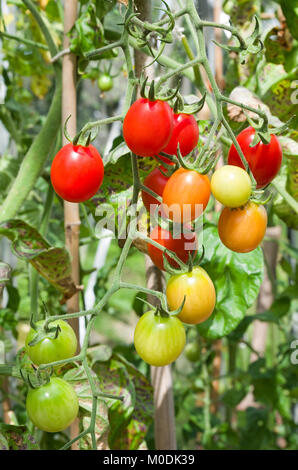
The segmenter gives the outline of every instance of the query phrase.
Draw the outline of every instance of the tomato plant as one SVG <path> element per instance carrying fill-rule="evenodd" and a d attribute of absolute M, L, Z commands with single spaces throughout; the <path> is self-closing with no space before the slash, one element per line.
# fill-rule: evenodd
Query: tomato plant
<path fill-rule="evenodd" d="M 241 253 L 246 253 L 252 251 L 260 244 L 264 237 L 267 226 L 267 214 L 265 209 L 262 205 L 258 205 L 250 201 L 245 207 L 236 209 L 224 208 L 220 216 L 218 224 L 218 232 L 221 240 L 224 245 L 233 251 Z"/>
<path fill-rule="evenodd" d="M 96 194 L 102 183 L 104 175 L 104 166 L 100 154 L 92 144 L 86 147 L 69 143 L 60 149 L 54 158 L 51 168 L 51 179 L 54 189 L 59 196 L 63 199 L 70 202 L 82 202 L 87 200 Z"/>
<path fill-rule="evenodd" d="M 168 103 L 160 100 L 151 101 L 145 98 L 139 98 L 129 109 L 124 119 L 123 126 L 123 135 L 127 145 L 132 152 L 139 156 L 153 156 L 159 153 L 168 143 L 173 131 L 173 120 L 172 111 Z"/>
<path fill-rule="evenodd" d="M 234 207 L 238 207 L 246 204 L 251 195 L 252 189 L 251 181 L 249 175 L 242 169 L 238 167 L 230 165 L 226 165 L 216 170 L 211 179 L 211 191 L 216 199 L 225 206 L 233 208 Z"/>
<path fill-rule="evenodd" d="M 271 135 L 270 144 L 264 144 L 261 140 L 256 146 L 251 146 L 252 143 L 255 136 L 255 130 L 251 126 L 245 129 L 238 135 L 237 140 L 240 146 L 257 183 L 257 188 L 261 188 L 268 185 L 276 176 L 280 169 L 282 161 L 282 150 L 281 145 L 277 137 L 273 134 Z M 244 168 L 242 161 L 233 143 L 229 151 L 228 160 L 229 165 L 235 165 Z"/>
<path fill-rule="evenodd" d="M 50 323 L 50 328 L 55 328 L 59 327 L 59 332 L 57 338 L 46 337 L 36 344 L 32 346 L 30 344 L 36 334 L 35 330 L 31 328 L 26 338 L 25 345 L 26 351 L 33 363 L 37 365 L 50 363 L 74 356 L 77 348 L 77 340 L 73 329 L 68 323 L 62 320 L 57 320 Z M 36 325 L 37 329 L 42 327 L 45 321 L 39 321 Z"/>
<path fill-rule="evenodd" d="M 162 173 L 159 169 L 160 168 L 156 168 L 151 172 L 147 176 L 144 181 L 144 185 L 156 193 L 157 195 L 162 197 L 164 188 L 169 178 Z M 141 194 L 143 203 L 148 212 L 150 212 L 150 206 L 158 205 L 160 204 L 158 200 L 149 194 L 145 191 L 142 191 Z"/>
<path fill-rule="evenodd" d="M 169 364 L 176 360 L 182 352 L 184 348 L 186 339 L 185 330 L 180 320 L 174 316 L 163 317 L 161 314 L 157 314 L 153 311 L 148 311 L 140 318 L 135 329 L 134 338 L 134 344 L 137 352 L 144 361 L 151 365 L 159 367 Z"/>
<path fill-rule="evenodd" d="M 166 449 L 298 449 L 294 410 L 297 397 L 297 348 L 293 314 L 296 310 L 297 274 L 296 264 L 298 216 L 297 191 L 296 105 L 297 13 L 291 1 L 224 1 L 221 6 L 231 23 L 220 24 L 204 14 L 208 1 L 146 2 L 127 0 L 65 2 L 50 0 L 1 2 L 0 153 L 0 238 L 0 295 L 0 441 L 2 450 L 109 449 L 113 450 Z M 148 209 L 155 195 L 164 205 L 158 208 L 160 226 L 150 235 L 149 220 L 140 199 Z M 215 75 L 209 58 L 214 56 L 214 45 L 205 43 L 215 29 L 222 32 Z M 252 171 L 245 172 L 233 146 L 235 129 L 241 129 L 238 140 Z M 187 267 L 188 248 L 184 243 L 200 239 L 200 262 L 194 247 Z M 45 324 L 39 323 L 42 302 L 51 313 Z M 210 192 L 226 207 L 218 213 L 218 204 L 208 203 Z M 61 134 L 68 138 L 67 127 L 74 141 L 61 149 Z M 193 232 L 179 240 L 174 237 L 181 227 Z M 166 203 L 177 206 L 164 221 Z M 32 325 L 38 330 L 29 334 L 26 346 L 24 335 Z M 226 163 L 221 170 L 215 171 L 218 157 Z M 284 155 L 280 172 L 273 180 L 281 162 L 280 142 Z M 62 322 L 70 321 L 78 339 Z M 170 177 L 166 179 L 156 165 L 162 165 Z M 170 249 L 176 261 L 161 254 Z M 250 148 L 253 136 L 263 141 Z M 111 70 L 120 71 L 114 85 Z M 146 302 L 154 309 L 143 315 Z M 214 10 L 222 16 L 220 5 Z M 151 196 L 143 191 L 145 183 Z M 254 187 L 254 174 L 259 190 Z"/>
<path fill-rule="evenodd" d="M 164 189 L 163 196 L 163 205 L 165 205 L 164 210 L 168 217 L 175 222 L 185 223 L 195 219 L 204 211 L 208 203 L 211 194 L 210 183 L 208 176 L 200 174 L 195 171 L 180 168 L 171 175 Z"/>
<path fill-rule="evenodd" d="M 52 377 L 48 383 L 39 387 L 39 388 L 29 390 L 26 402 L 26 406 L 27 412 L 32 422 L 41 430 L 49 432 L 57 432 L 62 431 L 68 427 L 73 422 L 77 415 L 79 406 L 77 396 L 73 388 L 69 383 L 62 379 L 57 377 Z"/>
<path fill-rule="evenodd" d="M 150 235 L 150 238 L 171 251 L 175 253 L 180 260 L 185 263 L 189 260 L 190 253 L 193 257 L 197 250 L 197 238 L 195 233 L 190 232 L 181 233 L 177 234 L 177 238 L 174 238 L 172 232 L 159 227 L 161 226 L 155 226 Z M 148 254 L 153 262 L 159 269 L 164 270 L 164 262 L 162 250 L 151 244 L 148 244 Z M 166 254 L 166 258 L 172 266 L 177 268 L 179 267 L 176 261 Z"/>
<path fill-rule="evenodd" d="M 171 310 L 176 310 L 181 306 L 185 297 L 185 303 L 178 317 L 182 322 L 190 324 L 198 324 L 207 320 L 212 313 L 214 309 L 216 301 L 216 292 L 212 281 L 205 270 L 197 265 L 191 272 L 178 274 L 171 276 L 167 284 L 166 291 L 167 302 Z"/>
<path fill-rule="evenodd" d="M 177 148 L 179 143 L 179 147 L 181 155 L 184 156 L 188 155 L 196 146 L 198 142 L 199 136 L 199 129 L 196 120 L 193 115 L 189 115 L 184 113 L 173 113 L 173 131 L 170 140 L 166 146 L 161 151 L 165 153 L 171 155 L 177 155 Z M 159 156 L 161 159 L 167 163 L 171 163 L 171 161 L 165 157 Z"/>

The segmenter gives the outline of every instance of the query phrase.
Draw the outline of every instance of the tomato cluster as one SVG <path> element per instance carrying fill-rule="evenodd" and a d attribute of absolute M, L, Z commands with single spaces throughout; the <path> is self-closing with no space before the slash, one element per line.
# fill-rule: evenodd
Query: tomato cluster
<path fill-rule="evenodd" d="M 26 402 L 26 407 L 28 415 L 32 422 L 40 429 L 49 432 L 59 432 L 64 430 L 73 422 L 77 415 L 79 406 L 76 393 L 72 386 L 65 380 L 53 375 L 48 382 L 35 389 L 29 390 Z M 34 328 L 31 328 L 26 338 L 25 345 L 25 350 L 32 362 L 36 365 L 47 364 L 69 358 L 74 356 L 77 348 L 77 339 L 74 331 L 68 323 L 62 320 L 51 321 L 48 335 L 45 331 L 42 339 L 35 344 L 34 339 L 37 333 L 43 332 L 44 321 L 37 322 Z M 57 335 L 52 331 L 56 329 Z"/>
<path fill-rule="evenodd" d="M 229 150 L 228 163 L 214 172 L 210 181 L 206 174 L 201 174 L 196 170 L 174 167 L 173 158 L 167 158 L 164 154 L 171 156 L 186 156 L 197 146 L 199 135 L 198 125 L 194 117 L 183 113 L 174 113 L 166 102 L 158 100 L 151 101 L 142 97 L 132 105 L 124 119 L 123 132 L 126 143 L 132 152 L 141 157 L 157 157 L 169 168 L 174 168 L 171 172 L 162 167 L 154 169 L 144 180 L 144 185 L 150 193 L 143 189 L 142 194 L 143 205 L 150 214 L 156 216 L 157 210 L 160 216 L 174 226 L 178 224 L 184 229 L 179 236 L 175 237 L 173 231 L 158 225 L 151 230 L 148 246 L 148 254 L 155 265 L 162 270 L 166 270 L 165 259 L 170 267 L 179 268 L 178 262 L 168 254 L 169 250 L 184 264 L 192 262 L 197 251 L 197 235 L 191 231 L 192 223 L 205 211 L 212 191 L 216 200 L 224 206 L 219 217 L 218 232 L 222 243 L 229 249 L 238 253 L 246 253 L 255 249 L 262 242 L 267 226 L 267 214 L 263 205 L 252 200 L 253 189 L 251 180 L 234 145 Z M 135 329 L 134 340 L 136 351 L 148 363 L 155 366 L 161 366 L 174 362 L 185 347 L 185 332 L 183 323 L 193 325 L 206 321 L 214 310 L 216 302 L 216 292 L 212 281 L 205 270 L 198 266 L 193 267 L 189 264 L 190 269 L 173 274 L 167 282 L 166 295 L 169 312 L 149 311 L 141 317 Z M 277 138 L 272 134 L 270 143 L 266 145 L 261 142 L 254 146 L 250 146 L 256 131 L 250 127 L 240 133 L 237 139 L 257 184 L 257 188 L 261 188 L 269 184 L 279 171 L 282 158 L 281 148 Z M 180 313 L 171 315 L 172 310 Z M 192 357 L 198 356 L 196 350 Z"/>

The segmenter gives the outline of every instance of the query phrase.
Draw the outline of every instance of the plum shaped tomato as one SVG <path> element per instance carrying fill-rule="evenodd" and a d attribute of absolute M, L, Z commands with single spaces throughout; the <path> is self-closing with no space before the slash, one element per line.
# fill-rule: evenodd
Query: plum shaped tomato
<path fill-rule="evenodd" d="M 247 172 L 240 167 L 229 165 L 225 165 L 215 171 L 211 179 L 211 190 L 216 200 L 225 206 L 233 208 L 243 206 L 247 202 L 251 195 L 252 190 L 252 186 L 250 178 Z"/>
<path fill-rule="evenodd" d="M 169 178 L 162 173 L 159 168 L 155 168 L 144 180 L 144 185 L 153 191 L 159 196 L 162 197 L 163 191 L 166 184 Z M 158 200 L 143 190 L 141 194 L 143 203 L 148 212 L 150 212 L 150 206 L 154 206 L 160 204 Z"/>
<path fill-rule="evenodd" d="M 126 144 L 133 153 L 139 156 L 153 156 L 157 154 L 166 146 L 170 139 L 173 128 L 173 113 L 168 103 L 160 100 L 151 101 L 145 98 L 139 98 L 129 109 L 124 119 L 123 126 L 123 134 Z"/>
<path fill-rule="evenodd" d="M 177 223 L 184 223 L 195 219 L 202 214 L 208 203 L 211 192 L 209 179 L 207 175 L 199 174 L 197 171 L 180 168 L 171 175 L 163 191 L 163 210 L 167 217 Z"/>
<path fill-rule="evenodd" d="M 199 136 L 199 129 L 196 120 L 193 115 L 189 115 L 184 113 L 177 114 L 173 113 L 173 130 L 172 135 L 169 142 L 166 147 L 162 148 L 162 152 L 171 155 L 177 155 L 177 148 L 179 143 L 179 147 L 181 155 L 184 156 L 188 155 L 196 146 L 198 142 Z M 165 157 L 159 156 L 161 159 L 167 163 L 171 163 L 171 161 Z"/>
<path fill-rule="evenodd" d="M 77 415 L 79 407 L 78 400 L 76 393 L 72 386 L 63 379 L 56 377 L 51 377 L 48 383 L 38 388 L 29 390 L 26 402 L 26 407 L 28 415 L 32 422 L 41 430 L 49 432 L 59 432 L 64 430 L 73 422 Z"/>
<path fill-rule="evenodd" d="M 140 357 L 147 363 L 154 366 L 162 366 L 167 365 L 176 360 L 182 352 L 184 348 L 186 340 L 185 330 L 183 325 L 179 319 L 175 316 L 164 317 L 152 311 L 148 311 L 140 318 L 136 326 L 134 334 L 134 342 L 135 348 Z"/>
<path fill-rule="evenodd" d="M 273 133 L 269 144 L 265 144 L 261 142 L 254 146 L 250 147 L 255 135 L 255 130 L 250 126 L 242 131 L 237 137 L 237 140 L 257 183 L 257 188 L 261 188 L 269 184 L 275 177 L 278 173 L 280 169 L 282 161 L 282 149 L 278 139 Z M 242 161 L 233 143 L 228 153 L 228 164 L 237 166 L 244 168 Z"/>
<path fill-rule="evenodd" d="M 232 209 L 225 207 L 221 213 L 218 224 L 218 230 L 219 236 L 223 244 L 232 251 L 240 253 L 246 253 L 252 251 L 260 244 L 264 237 L 267 225 L 267 214 L 265 209 L 262 205 L 258 205 L 252 202 L 248 202 L 244 208 Z"/>
<path fill-rule="evenodd" d="M 77 203 L 85 201 L 89 199 L 96 194 L 102 183 L 104 174 L 104 166 L 100 154 L 92 144 L 87 147 L 70 143 L 61 148 L 54 158 L 51 167 L 51 179 L 55 192 L 63 199 L 67 201 Z"/>
<path fill-rule="evenodd" d="M 46 337 L 36 344 L 32 346 L 28 345 L 33 339 L 36 334 L 35 330 L 31 328 L 26 338 L 25 348 L 28 355 L 35 365 L 45 364 L 69 358 L 75 355 L 77 347 L 77 341 L 75 333 L 71 326 L 65 320 L 56 320 L 51 322 L 49 326 L 50 328 L 59 326 L 60 330 L 56 339 L 50 337 Z M 37 329 L 43 327 L 44 321 L 42 320 L 36 323 Z"/>
<path fill-rule="evenodd" d="M 196 265 L 191 272 L 178 274 L 171 276 L 167 284 L 166 291 L 167 302 L 171 310 L 175 310 L 180 307 L 185 296 L 186 300 L 181 312 L 176 316 L 183 322 L 189 324 L 198 324 L 207 320 L 212 313 L 214 309 L 216 301 L 216 294 L 214 285 L 207 272 L 202 268 Z"/>
<path fill-rule="evenodd" d="M 150 235 L 150 238 L 171 251 L 175 253 L 180 260 L 185 263 L 188 261 L 189 253 L 194 254 L 197 250 L 197 238 L 196 234 L 192 232 L 178 233 L 173 236 L 171 232 L 160 227 L 161 226 L 155 226 Z M 148 253 L 153 263 L 161 270 L 165 270 L 162 250 L 153 245 L 148 242 Z M 165 256 L 171 266 L 175 268 L 179 268 L 179 264 L 168 255 Z"/>

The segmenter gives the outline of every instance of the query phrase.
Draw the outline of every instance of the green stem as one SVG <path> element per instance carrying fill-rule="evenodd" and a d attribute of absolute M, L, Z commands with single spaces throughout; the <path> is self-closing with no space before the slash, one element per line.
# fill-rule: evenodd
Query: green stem
<path fill-rule="evenodd" d="M 197 57 L 192 60 L 184 64 L 179 65 L 176 69 L 165 74 L 163 74 L 157 84 L 157 88 L 160 88 L 161 85 L 169 79 L 175 76 L 180 74 L 187 69 L 193 67 L 201 62 L 201 57 Z"/>
<path fill-rule="evenodd" d="M 0 37 L 1 37 L 17 41 L 18 42 L 34 47 L 48 51 L 49 49 L 47 45 L 40 43 L 27 39 L 0 31 Z"/>
<path fill-rule="evenodd" d="M 23 2 L 27 7 L 30 11 L 37 22 L 43 34 L 48 46 L 51 56 L 53 56 L 57 54 L 57 48 L 50 32 L 43 19 L 35 5 L 30 1 L 32 0 L 22 0 Z"/>
<path fill-rule="evenodd" d="M 103 53 L 115 48 L 124 46 L 123 45 L 123 43 L 122 39 L 120 40 L 115 42 L 107 45 L 98 49 L 96 49 L 85 54 L 84 58 L 94 60 L 97 58 L 99 58 Z"/>
<path fill-rule="evenodd" d="M 248 110 L 258 115 L 263 119 L 267 126 L 268 124 L 268 118 L 267 114 L 263 111 L 242 103 L 240 103 L 227 97 L 223 95 L 221 95 L 221 100 L 228 103 L 232 104 L 241 108 L 244 109 Z"/>
<path fill-rule="evenodd" d="M 275 180 L 271 183 L 276 190 L 285 200 L 289 205 L 295 212 L 296 213 L 298 213 L 298 203 L 287 191 L 280 183 Z"/>
<path fill-rule="evenodd" d="M 39 274 L 37 270 L 30 264 L 28 267 L 29 271 L 29 275 L 30 297 L 30 310 L 33 322 L 34 323 L 35 323 L 39 320 L 38 315 L 38 296 L 39 288 L 38 284 L 39 278 Z"/>
<path fill-rule="evenodd" d="M 41 173 L 50 152 L 52 148 L 58 132 L 60 128 L 61 116 L 61 81 L 58 79 L 55 92 L 49 112 L 43 126 L 25 156 L 21 165 L 17 176 L 5 200 L 0 209 L 0 223 L 6 220 L 13 218 L 17 213 L 32 189 Z"/>
<path fill-rule="evenodd" d="M 202 444 L 204 448 L 209 447 L 212 435 L 210 411 L 211 401 L 210 385 L 208 367 L 204 360 L 202 367 L 202 377 L 204 384 L 204 404 L 203 408 L 204 424 L 204 428 L 202 440 Z"/>

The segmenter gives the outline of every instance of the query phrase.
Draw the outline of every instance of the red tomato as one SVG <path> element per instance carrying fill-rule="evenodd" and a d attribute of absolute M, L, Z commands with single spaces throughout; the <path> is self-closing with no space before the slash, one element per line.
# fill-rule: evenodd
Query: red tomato
<path fill-rule="evenodd" d="M 173 113 L 173 132 L 169 142 L 166 147 L 161 151 L 170 155 L 177 155 L 178 142 L 179 144 L 180 151 L 183 157 L 187 155 L 196 147 L 199 137 L 199 129 L 196 120 L 193 115 L 184 114 L 184 113 L 177 114 Z M 160 156 L 161 159 L 167 163 L 171 163 L 171 161 L 165 157 Z"/>
<path fill-rule="evenodd" d="M 188 260 L 190 251 L 192 253 L 197 251 L 197 238 L 195 233 L 183 233 L 179 234 L 180 238 L 176 238 L 176 233 L 174 238 L 172 233 L 158 226 L 157 226 L 151 231 L 150 238 L 165 247 L 169 250 L 174 252 L 185 264 Z M 162 251 L 156 247 L 148 243 L 148 253 L 152 261 L 159 269 L 164 270 L 164 264 Z M 166 255 L 167 260 L 169 261 L 170 265 L 176 268 L 179 268 L 179 265 L 168 255 Z"/>
<path fill-rule="evenodd" d="M 76 203 L 86 201 L 96 194 L 102 183 L 104 174 L 104 166 L 100 155 L 94 146 L 90 145 L 86 147 L 69 143 L 60 149 L 54 158 L 51 168 L 51 180 L 55 191 L 61 198 L 67 201 Z"/>
<path fill-rule="evenodd" d="M 198 217 L 207 206 L 211 193 L 210 182 L 208 176 L 200 174 L 193 170 L 187 170 L 183 168 L 180 168 L 171 175 L 164 189 L 163 196 L 163 211 L 172 221 L 179 223 L 183 223 L 191 221 Z"/>
<path fill-rule="evenodd" d="M 155 192 L 157 195 L 162 196 L 164 188 L 169 178 L 169 177 L 164 176 L 158 168 L 156 168 L 144 179 L 144 185 Z M 158 200 L 144 191 L 140 194 L 142 195 L 142 201 L 148 212 L 150 212 L 150 205 L 158 205 L 160 204 Z"/>
<path fill-rule="evenodd" d="M 278 173 L 280 169 L 282 161 L 282 149 L 278 138 L 272 133 L 270 143 L 267 145 L 260 141 L 256 146 L 250 147 L 250 145 L 254 138 L 255 130 L 250 126 L 238 134 L 237 140 L 240 146 L 252 172 L 257 183 L 257 188 L 261 188 L 269 184 L 275 177 Z M 228 164 L 237 166 L 244 168 L 242 161 L 233 143 L 229 151 L 228 160 Z"/>
<path fill-rule="evenodd" d="M 168 103 L 160 100 L 152 101 L 144 98 L 140 98 L 130 107 L 124 119 L 123 126 L 123 134 L 127 145 L 132 152 L 140 156 L 153 156 L 157 154 L 166 146 L 170 139 L 173 128 L 173 113 Z"/>

